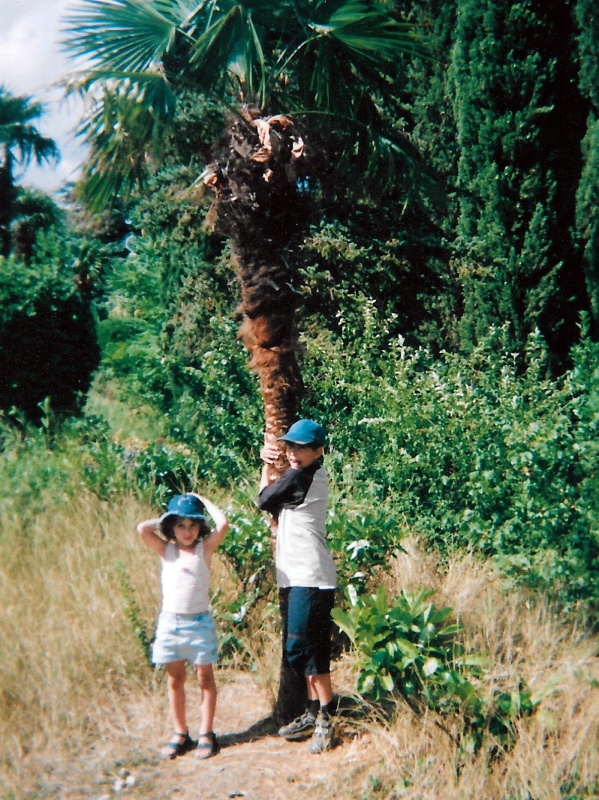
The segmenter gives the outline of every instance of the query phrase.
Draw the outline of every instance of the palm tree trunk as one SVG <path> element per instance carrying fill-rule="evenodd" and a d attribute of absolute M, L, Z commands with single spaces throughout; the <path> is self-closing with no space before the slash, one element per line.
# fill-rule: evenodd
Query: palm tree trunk
<path fill-rule="evenodd" d="M 213 162 L 207 170 L 204 182 L 216 192 L 215 204 L 218 228 L 230 238 L 240 286 L 242 322 L 240 336 L 250 354 L 250 367 L 258 373 L 264 406 L 265 442 L 275 442 L 295 420 L 303 386 L 297 358 L 299 348 L 296 321 L 297 294 L 286 253 L 295 236 L 302 231 L 307 218 L 307 203 L 297 188 L 305 160 L 303 143 L 292 121 L 285 117 L 262 118 L 244 108 L 239 116 L 230 119 L 225 134 L 213 153 Z M 281 659 L 278 699 L 275 712 L 280 719 L 290 720 L 305 708 L 307 697 L 306 682 Z M 282 454 L 268 478 L 271 482 L 285 470 L 286 462 Z M 282 628 L 286 626 L 286 609 L 281 606 Z"/>
<path fill-rule="evenodd" d="M 241 310 L 243 315 L 240 336 L 250 355 L 250 367 L 258 374 L 264 409 L 264 442 L 272 443 L 290 427 L 297 417 L 298 404 L 303 393 L 303 384 L 296 356 L 299 348 L 295 317 L 295 295 L 290 289 L 290 277 L 283 263 L 261 263 L 254 258 L 238 259 L 238 275 L 241 291 Z M 268 476 L 270 481 L 275 480 L 287 466 L 285 458 L 281 457 Z"/>
<path fill-rule="evenodd" d="M 295 419 L 303 386 L 296 356 L 299 349 L 295 318 L 298 295 L 286 254 L 294 238 L 303 230 L 307 217 L 307 204 L 297 185 L 306 164 L 303 143 L 292 121 L 286 117 L 261 118 L 246 108 L 239 115 L 230 119 L 225 134 L 214 150 L 212 163 L 206 171 L 205 181 L 216 193 L 215 203 L 218 228 L 230 238 L 241 290 L 241 311 L 243 318 L 240 335 L 251 356 L 250 365 L 258 374 L 264 405 L 266 442 L 275 441 Z M 281 473 L 285 465 L 283 459 L 274 468 L 271 480 Z"/>

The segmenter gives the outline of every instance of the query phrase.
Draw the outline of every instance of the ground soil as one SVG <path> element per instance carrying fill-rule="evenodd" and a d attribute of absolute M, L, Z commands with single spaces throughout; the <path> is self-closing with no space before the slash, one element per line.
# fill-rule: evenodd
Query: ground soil
<path fill-rule="evenodd" d="M 130 735 L 124 730 L 120 735 L 107 737 L 89 753 L 61 758 L 45 765 L 42 778 L 38 769 L 35 789 L 15 800 L 50 798 L 54 800 L 113 800 L 118 797 L 124 800 L 199 800 L 223 800 L 236 797 L 248 800 L 298 800 L 306 798 L 353 800 L 363 796 L 362 786 L 367 782 L 367 763 L 377 759 L 373 743 L 367 729 L 356 720 L 355 706 L 350 710 L 351 700 L 337 724 L 337 744 L 333 750 L 319 755 L 310 754 L 307 742 L 288 742 L 277 736 L 278 725 L 270 714 L 272 701 L 248 673 L 231 673 L 219 678 L 219 696 L 215 727 L 221 746 L 219 755 L 204 761 L 198 761 L 192 752 L 171 761 L 161 761 L 159 751 L 161 743 L 154 730 L 158 725 L 164 734 L 165 719 L 157 720 L 149 713 L 147 722 L 132 720 Z M 196 702 L 194 686 L 188 687 L 188 705 Z"/>

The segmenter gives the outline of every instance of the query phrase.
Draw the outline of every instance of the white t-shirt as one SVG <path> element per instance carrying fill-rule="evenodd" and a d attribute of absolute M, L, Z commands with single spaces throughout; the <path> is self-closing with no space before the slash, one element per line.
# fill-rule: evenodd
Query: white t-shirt
<path fill-rule="evenodd" d="M 326 471 L 315 462 L 311 467 L 300 469 L 289 469 L 274 483 L 262 490 L 258 502 L 260 508 L 275 513 L 278 517 L 276 549 L 276 569 L 277 583 L 280 588 L 296 586 L 330 589 L 336 588 L 336 567 L 326 541 L 326 514 L 328 495 L 328 483 Z"/>
<path fill-rule="evenodd" d="M 173 613 L 188 614 L 200 614 L 210 610 L 209 589 L 210 571 L 205 560 L 203 542 L 199 540 L 192 553 L 180 550 L 175 542 L 170 541 L 166 544 L 164 556 L 162 560 L 162 610 Z"/>

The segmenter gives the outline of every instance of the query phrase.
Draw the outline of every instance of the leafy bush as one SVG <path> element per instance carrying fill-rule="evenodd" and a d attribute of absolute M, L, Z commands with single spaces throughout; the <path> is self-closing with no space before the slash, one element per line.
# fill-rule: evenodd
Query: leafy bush
<path fill-rule="evenodd" d="M 491 329 L 488 338 L 469 355 L 446 353 L 436 359 L 425 350 L 407 348 L 400 338 L 388 345 L 384 328 L 369 305 L 364 306 L 363 339 L 340 349 L 328 334 L 309 341 L 309 357 L 305 364 L 306 380 L 313 388 L 305 402 L 305 412 L 322 420 L 328 426 L 331 451 L 327 463 L 345 500 L 380 508 L 420 535 L 425 542 L 447 554 L 462 547 L 496 559 L 511 576 L 550 594 L 568 607 L 581 600 L 599 607 L 599 571 L 597 447 L 599 424 L 597 345 L 586 339 L 573 352 L 573 368 L 557 379 L 548 374 L 545 346 L 537 333 L 529 339 L 527 354 L 508 353 L 503 328 Z"/>
<path fill-rule="evenodd" d="M 142 238 L 132 234 L 127 238 L 128 257 L 114 260 L 104 280 L 105 316 L 98 325 L 102 351 L 101 380 L 116 380 L 121 398 L 130 405 L 146 404 L 160 411 L 165 431 L 170 438 L 212 462 L 211 477 L 224 487 L 245 473 L 247 459 L 256 443 L 262 425 L 257 380 L 247 369 L 248 355 L 237 338 L 238 326 L 233 313 L 238 299 L 231 288 L 232 272 L 225 259 L 219 257 L 219 246 L 208 237 L 197 232 L 191 242 L 189 232 L 184 236 L 185 225 L 182 221 L 176 236 L 166 238 L 161 227 L 155 232 L 156 240 L 147 234 Z"/>
<path fill-rule="evenodd" d="M 365 512 L 359 510 L 351 511 L 338 504 L 329 511 L 327 522 L 327 532 L 329 544 L 335 556 L 339 585 L 352 587 L 356 594 L 362 594 L 378 581 L 381 572 L 390 568 L 393 555 L 404 551 L 400 544 L 401 531 L 396 520 L 384 510 L 377 509 Z"/>
<path fill-rule="evenodd" d="M 438 712 L 447 723 L 454 724 L 458 713 L 462 728 L 456 734 L 463 752 L 475 753 L 479 749 L 487 733 L 491 734 L 501 747 L 511 746 L 515 737 L 514 721 L 519 717 L 532 713 L 537 702 L 523 683 L 510 692 L 494 689 L 490 699 L 485 698 L 478 687 L 484 675 L 484 657 L 466 653 L 458 637 L 462 627 L 449 621 L 453 614 L 452 608 L 436 608 L 430 600 L 435 591 L 424 589 L 416 593 L 402 592 L 392 605 L 388 604 L 385 591 L 381 586 L 376 594 L 368 597 L 352 597 L 353 603 L 347 612 L 337 607 L 332 613 L 334 621 L 350 638 L 359 653 L 357 689 L 376 700 L 380 700 L 390 693 L 399 694 L 419 715 L 426 708 Z"/>
<path fill-rule="evenodd" d="M 323 219 L 312 227 L 301 248 L 301 262 L 298 269 L 301 280 L 302 314 L 308 314 L 311 326 L 317 319 L 319 330 L 332 330 L 337 336 L 349 331 L 359 335 L 363 324 L 361 306 L 370 300 L 392 336 L 408 330 L 412 341 L 429 342 L 438 346 L 448 334 L 438 325 L 438 312 L 434 307 L 446 281 L 447 271 L 445 264 L 436 274 L 435 257 L 441 253 L 433 225 L 412 207 L 399 217 L 395 207 L 383 208 L 379 205 L 362 202 L 351 210 L 328 208 Z"/>
<path fill-rule="evenodd" d="M 0 409 L 21 411 L 27 418 L 38 421 L 41 416 L 39 404 L 49 397 L 52 408 L 59 413 L 75 413 L 80 407 L 91 380 L 91 375 L 99 361 L 99 350 L 96 339 L 95 322 L 89 296 L 77 283 L 78 251 L 57 235 L 40 236 L 42 242 L 33 258 L 26 263 L 14 258 L 0 259 L 0 373 L 4 377 L 0 383 Z"/>
<path fill-rule="evenodd" d="M 58 508 L 82 491 L 89 491 L 104 500 L 113 500 L 120 496 L 135 494 L 141 500 L 158 505 L 166 502 L 173 495 L 209 482 L 211 465 L 201 461 L 185 446 L 164 440 L 147 442 L 132 438 L 115 437 L 101 420 L 91 418 L 63 420 L 57 419 L 47 407 L 39 426 L 24 424 L 17 426 L 12 422 L 0 420 L 0 482 L 2 486 L 2 511 L 8 513 L 35 514 L 40 504 Z"/>

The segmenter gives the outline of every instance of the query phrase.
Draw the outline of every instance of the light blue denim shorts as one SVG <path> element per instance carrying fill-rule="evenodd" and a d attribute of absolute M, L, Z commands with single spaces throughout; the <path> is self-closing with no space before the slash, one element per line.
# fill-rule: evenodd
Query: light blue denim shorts
<path fill-rule="evenodd" d="M 179 614 L 162 611 L 159 616 L 155 640 L 153 644 L 152 660 L 155 665 L 162 665 L 183 660 L 198 666 L 208 665 L 216 662 L 218 658 L 218 643 L 215 623 L 210 611 L 199 614 Z"/>

